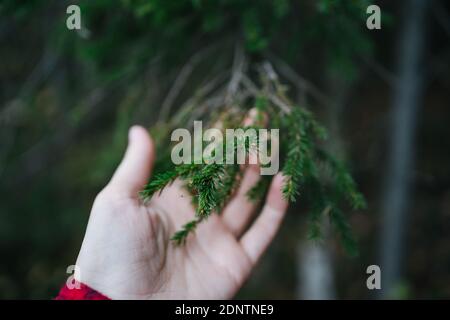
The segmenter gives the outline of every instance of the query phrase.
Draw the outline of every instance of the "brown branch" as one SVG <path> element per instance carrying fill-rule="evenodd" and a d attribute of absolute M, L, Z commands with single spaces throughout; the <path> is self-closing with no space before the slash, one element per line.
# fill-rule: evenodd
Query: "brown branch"
<path fill-rule="evenodd" d="M 270 60 L 274 61 L 275 66 L 279 69 L 280 73 L 294 84 L 296 85 L 299 90 L 309 93 L 313 97 L 320 103 L 324 105 L 328 105 L 332 103 L 332 100 L 326 95 L 316 86 L 293 70 L 290 66 L 281 59 L 277 57 L 271 53 L 266 54 L 270 59 Z"/>
<path fill-rule="evenodd" d="M 233 64 L 232 71 L 231 79 L 228 86 L 225 101 L 228 105 L 231 102 L 239 87 L 242 77 L 242 75 L 246 66 L 246 61 L 244 51 L 241 43 L 237 43 L 235 49 Z"/>
<path fill-rule="evenodd" d="M 159 121 L 166 121 L 169 116 L 170 112 L 177 97 L 183 88 L 190 76 L 195 67 L 199 62 L 203 60 L 206 55 L 210 53 L 215 46 L 209 46 L 197 52 L 192 56 L 189 59 L 186 63 L 182 68 L 175 80 L 173 85 L 169 91 L 168 95 L 167 95 L 162 104 L 161 111 L 159 115 Z"/>

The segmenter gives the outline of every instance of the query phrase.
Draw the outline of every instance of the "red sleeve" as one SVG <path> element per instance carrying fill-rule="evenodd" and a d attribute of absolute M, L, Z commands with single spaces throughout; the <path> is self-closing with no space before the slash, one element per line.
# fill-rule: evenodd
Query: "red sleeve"
<path fill-rule="evenodd" d="M 95 290 L 84 284 L 78 282 L 76 287 L 71 289 L 65 283 L 55 300 L 111 300 L 111 299 Z"/>

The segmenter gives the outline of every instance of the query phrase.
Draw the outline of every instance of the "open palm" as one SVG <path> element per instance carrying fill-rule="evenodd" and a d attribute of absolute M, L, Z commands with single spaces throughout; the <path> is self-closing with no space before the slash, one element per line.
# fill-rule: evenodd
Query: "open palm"
<path fill-rule="evenodd" d="M 283 178 L 280 174 L 274 178 L 261 213 L 249 227 L 256 206 L 246 199 L 246 193 L 259 179 L 259 171 L 255 165 L 246 169 L 239 189 L 220 215 L 214 214 L 198 226 L 194 234 L 188 236 L 185 246 L 174 246 L 169 238 L 187 222 L 193 219 L 195 211 L 191 204 L 191 199 L 181 181 L 177 180 L 145 204 L 138 199 L 138 192 L 148 180 L 154 158 L 153 144 L 145 129 L 134 126 L 130 131 L 128 148 L 123 160 L 110 182 L 99 194 L 94 203 L 85 237 L 77 261 L 80 272 L 77 279 L 109 297 L 115 299 L 224 299 L 233 297 L 247 278 L 254 266 L 273 238 L 280 225 L 288 203 L 282 198 L 281 187 Z"/>

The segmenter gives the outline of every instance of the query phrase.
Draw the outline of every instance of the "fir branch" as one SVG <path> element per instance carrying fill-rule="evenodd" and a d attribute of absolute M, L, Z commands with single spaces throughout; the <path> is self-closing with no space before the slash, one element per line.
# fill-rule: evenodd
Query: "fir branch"
<path fill-rule="evenodd" d="M 175 170 L 178 176 L 182 179 L 187 179 L 192 175 L 199 171 L 203 168 L 203 165 L 202 164 L 198 165 L 199 164 L 190 163 L 192 164 L 182 164 L 175 167 Z"/>
<path fill-rule="evenodd" d="M 151 198 L 156 191 L 161 191 L 169 184 L 174 180 L 175 180 L 178 175 L 178 173 L 174 170 L 170 170 L 172 171 L 168 171 L 160 173 L 154 176 L 154 177 L 145 187 L 140 193 L 140 195 L 144 200 L 145 201 Z"/>
<path fill-rule="evenodd" d="M 298 107 L 294 109 L 297 110 L 299 120 L 304 122 L 305 124 L 306 130 L 310 131 L 310 135 L 320 140 L 325 140 L 327 137 L 327 130 L 320 124 L 314 119 L 314 117 L 310 111 L 304 108 Z"/>
<path fill-rule="evenodd" d="M 297 126 L 297 130 L 289 133 L 289 143 L 288 147 L 287 158 L 283 167 L 283 174 L 285 178 L 282 192 L 284 197 L 290 201 L 295 202 L 296 198 L 299 194 L 300 183 L 304 175 L 304 166 L 305 162 L 309 156 L 310 144 L 307 135 L 306 137 L 305 123 L 302 118 L 299 108 L 297 108 L 292 110 L 288 118 L 288 125 L 294 128 Z"/>
<path fill-rule="evenodd" d="M 261 176 L 259 181 L 247 191 L 246 195 L 248 200 L 252 202 L 258 202 L 262 199 L 263 199 L 267 191 L 270 184 L 271 178 L 271 176 Z"/>
<path fill-rule="evenodd" d="M 361 209 L 365 209 L 367 206 L 364 197 L 358 190 L 355 182 L 343 163 L 339 161 L 325 150 L 318 148 L 316 152 L 319 158 L 327 164 L 330 168 L 335 181 L 336 191 L 343 197 L 347 199 L 351 206 L 354 210 Z"/>
<path fill-rule="evenodd" d="M 210 120 L 211 124 L 220 123 L 220 127 L 224 131 L 228 128 L 240 129 L 244 132 L 249 129 L 257 130 L 266 125 L 268 119 L 271 128 L 280 128 L 280 153 L 282 170 L 284 177 L 283 196 L 291 202 L 295 201 L 301 187 L 302 194 L 309 206 L 309 224 L 308 239 L 319 240 L 323 237 L 321 227 L 324 216 L 328 216 L 346 251 L 353 255 L 357 252 L 356 244 L 348 224 L 339 206 L 344 198 L 354 209 L 365 208 L 364 196 L 357 190 L 356 184 L 345 166 L 334 157 L 320 148 L 320 141 L 326 138 L 326 131 L 314 118 L 313 114 L 304 107 L 294 106 L 287 96 L 286 87 L 280 84 L 276 76 L 266 78 L 261 90 L 247 76 L 242 75 L 242 90 L 234 98 L 232 106 L 226 104 L 218 109 L 214 107 L 208 111 L 202 107 L 196 108 L 205 113 L 202 117 Z M 242 173 L 239 165 L 218 164 L 205 161 L 201 164 L 184 164 L 175 166 L 167 160 L 170 155 L 166 147 L 163 151 L 163 159 L 159 171 L 140 194 L 147 200 L 156 192 L 161 190 L 177 178 L 186 181 L 186 185 L 196 209 L 196 218 L 186 224 L 172 236 L 172 241 L 179 245 L 185 243 L 188 235 L 196 229 L 197 225 L 207 218 L 213 211 L 220 212 L 232 196 L 239 185 Z M 256 140 L 247 136 L 236 136 L 233 141 L 226 141 L 227 135 L 218 143 L 222 143 L 222 150 L 231 151 L 235 157 L 240 146 L 244 146 L 246 154 L 257 151 L 260 137 L 256 134 Z M 245 194 L 250 201 L 257 201 L 264 197 L 270 183 L 270 177 L 264 176 Z M 254 125 L 245 127 L 240 126 L 248 106 L 247 100 L 258 112 Z M 325 183 L 317 168 L 317 164 L 324 164 L 331 172 L 332 184 Z M 208 101 L 214 97 L 204 97 L 205 101 L 197 100 L 198 105 L 209 105 Z M 223 101 L 220 96 L 214 95 L 215 100 Z M 224 148 L 232 142 L 234 148 Z M 187 113 L 191 114 L 194 106 L 191 106 Z"/>
<path fill-rule="evenodd" d="M 224 173 L 224 165 L 218 164 L 212 163 L 214 164 L 205 165 L 201 171 L 197 172 L 192 179 L 191 185 L 197 192 L 197 199 L 198 203 L 197 212 L 197 216 L 203 218 L 209 216 L 213 210 L 220 206 L 221 200 L 218 191 L 222 185 L 222 177 Z"/>
<path fill-rule="evenodd" d="M 319 240 L 323 238 L 321 224 L 322 226 L 322 219 L 330 210 L 323 187 L 317 177 L 316 172 L 308 178 L 305 188 L 309 190 L 308 191 L 309 199 L 307 199 L 310 204 L 310 207 L 308 216 L 309 222 L 308 239 L 313 240 Z"/>
<path fill-rule="evenodd" d="M 218 191 L 218 199 L 219 197 L 218 205 L 216 209 L 219 213 L 222 210 L 239 185 L 242 177 L 242 172 L 240 169 L 239 165 L 226 165 L 223 179 L 221 188 Z"/>
<path fill-rule="evenodd" d="M 332 225 L 339 236 L 342 244 L 347 253 L 353 256 L 358 256 L 358 248 L 357 243 L 353 235 L 352 231 L 341 210 L 334 206 L 330 207 L 329 214 L 330 220 Z"/>
<path fill-rule="evenodd" d="M 187 238 L 190 233 L 194 232 L 197 226 L 202 220 L 202 218 L 197 218 L 195 219 L 190 221 L 184 225 L 181 229 L 174 233 L 174 234 L 171 238 L 171 240 L 175 243 L 173 244 L 180 245 L 185 244 Z"/>

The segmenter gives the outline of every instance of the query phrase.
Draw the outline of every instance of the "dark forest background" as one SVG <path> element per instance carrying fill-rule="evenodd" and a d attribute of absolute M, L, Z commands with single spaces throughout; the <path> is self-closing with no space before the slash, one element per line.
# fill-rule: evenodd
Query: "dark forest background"
<path fill-rule="evenodd" d="M 450 298 L 450 19 L 448 2 L 435 0 L 374 1 L 382 9 L 382 30 L 368 30 L 366 9 L 373 1 L 329 0 L 279 0 L 275 1 L 217 0 L 136 0 L 30 1 L 0 0 L 0 298 L 23 298 L 46 299 L 54 296 L 67 277 L 66 267 L 74 263 L 81 244 L 93 199 L 107 182 L 123 154 L 129 126 L 138 123 L 149 128 L 177 112 L 177 108 L 201 87 L 232 67 L 236 45 L 242 46 L 248 60 L 255 63 L 268 59 L 289 88 L 289 96 L 308 107 L 330 130 L 330 147 L 345 159 L 368 203 L 368 209 L 348 215 L 359 242 L 360 254 L 354 258 L 347 256 L 331 234 L 320 247 L 306 241 L 304 221 L 305 209 L 300 202 L 293 206 L 279 236 L 237 298 Z M 366 289 L 366 267 L 373 264 L 381 265 L 383 291 L 376 292 Z M 81 7 L 82 30 L 76 31 L 66 29 L 66 7 L 76 3 Z"/>

